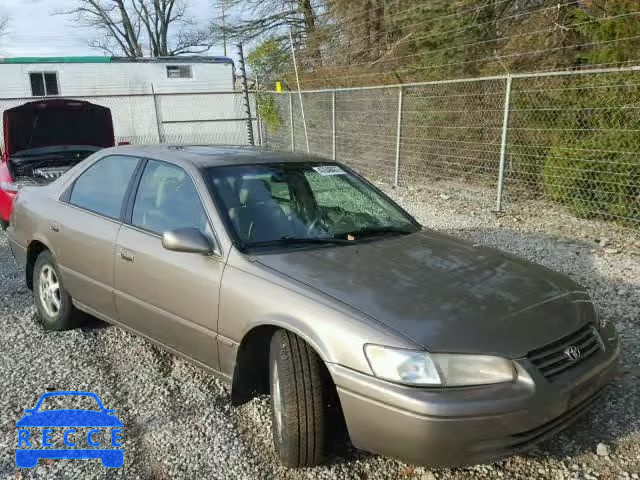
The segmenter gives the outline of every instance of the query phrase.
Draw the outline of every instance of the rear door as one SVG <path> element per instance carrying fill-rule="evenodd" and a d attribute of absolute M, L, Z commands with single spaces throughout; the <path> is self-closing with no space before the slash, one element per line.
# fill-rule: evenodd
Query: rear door
<path fill-rule="evenodd" d="M 134 157 L 113 155 L 101 158 L 79 175 L 65 195 L 66 203 L 60 213 L 59 218 L 53 219 L 49 227 L 57 241 L 59 260 L 65 287 L 76 301 L 96 312 L 112 319 L 117 318 L 113 298 L 113 259 L 114 245 L 124 211 L 124 200 L 133 183 L 133 179 L 140 160 Z"/>
<path fill-rule="evenodd" d="M 214 242 L 214 238 L 210 223 L 195 184 L 188 173 L 179 165 L 148 159 L 128 213 L 127 224 L 122 226 L 117 236 L 115 256 L 115 293 L 117 312 L 122 323 L 147 336 L 212 368 L 218 369 L 218 354 L 216 338 L 219 288 L 224 266 L 223 260 L 218 256 L 168 251 L 163 248 L 161 238 L 164 231 L 188 226 L 198 228 Z"/>

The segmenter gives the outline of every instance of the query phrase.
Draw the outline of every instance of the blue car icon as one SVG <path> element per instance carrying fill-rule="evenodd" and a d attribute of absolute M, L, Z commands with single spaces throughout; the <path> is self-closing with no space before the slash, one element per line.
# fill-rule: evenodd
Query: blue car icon
<path fill-rule="evenodd" d="M 114 410 L 105 408 L 97 395 L 91 392 L 73 391 L 58 391 L 43 394 L 33 409 L 25 409 L 26 414 L 15 424 L 18 428 L 18 447 L 15 452 L 16 465 L 21 468 L 31 468 L 35 466 L 39 459 L 82 459 L 99 458 L 105 467 L 114 468 L 122 467 L 124 460 L 124 452 L 122 448 L 98 448 L 104 446 L 95 440 L 100 432 L 99 428 L 89 430 L 86 436 L 88 445 L 97 448 L 78 449 L 74 448 L 54 449 L 50 443 L 52 427 L 64 427 L 64 444 L 69 447 L 74 447 L 77 442 L 71 440 L 76 432 L 75 427 L 99 427 L 111 429 L 110 447 L 120 447 L 120 430 L 123 424 L 114 414 Z M 61 409 L 38 411 L 45 399 L 53 396 L 90 397 L 95 400 L 101 410 L 67 409 Z M 19 448 L 22 447 L 32 447 L 31 432 L 26 429 L 33 427 L 42 428 L 42 448 Z"/>

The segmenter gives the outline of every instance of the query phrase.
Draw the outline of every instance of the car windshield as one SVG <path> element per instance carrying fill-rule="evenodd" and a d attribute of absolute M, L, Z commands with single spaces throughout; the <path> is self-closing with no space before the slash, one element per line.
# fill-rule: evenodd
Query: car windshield
<path fill-rule="evenodd" d="M 362 240 L 414 233 L 420 226 L 407 214 L 389 199 L 361 178 L 339 165 L 331 163 L 310 163 L 306 162 L 212 167 L 207 169 L 205 175 L 230 229 L 242 249 L 285 248 L 339 244 L 348 244 Z"/>

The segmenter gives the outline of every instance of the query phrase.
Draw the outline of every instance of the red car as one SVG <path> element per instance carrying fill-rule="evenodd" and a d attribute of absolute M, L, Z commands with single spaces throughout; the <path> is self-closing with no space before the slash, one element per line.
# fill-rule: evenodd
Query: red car
<path fill-rule="evenodd" d="M 69 168 L 100 149 L 114 146 L 115 142 L 111 112 L 108 108 L 83 101 L 67 99 L 53 99 L 30 102 L 4 111 L 3 116 L 4 149 L 0 166 L 0 224 L 4 229 L 8 224 L 14 199 L 19 189 L 25 185 L 49 184 Z"/>

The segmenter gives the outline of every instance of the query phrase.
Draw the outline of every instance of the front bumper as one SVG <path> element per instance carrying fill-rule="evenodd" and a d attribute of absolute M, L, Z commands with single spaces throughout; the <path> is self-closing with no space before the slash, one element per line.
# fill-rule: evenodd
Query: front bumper
<path fill-rule="evenodd" d="M 482 463 L 524 450 L 560 431 L 589 408 L 616 374 L 619 350 L 617 340 L 606 349 L 565 375 L 550 382 L 545 379 L 524 359 L 517 361 L 517 368 L 525 370 L 531 377 L 530 381 L 481 387 L 434 389 L 415 388 L 391 383 L 333 364 L 328 365 L 337 388 L 351 441 L 357 448 L 396 458 L 412 464 L 454 466 Z"/>

